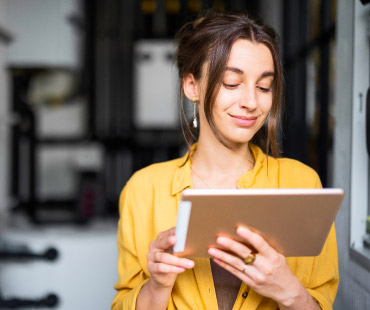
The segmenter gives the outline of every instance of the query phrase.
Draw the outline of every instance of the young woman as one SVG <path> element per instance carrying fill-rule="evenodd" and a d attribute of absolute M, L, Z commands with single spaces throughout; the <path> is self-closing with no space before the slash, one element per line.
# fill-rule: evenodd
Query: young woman
<path fill-rule="evenodd" d="M 176 241 L 173 228 L 176 224 L 177 208 L 182 192 L 185 188 L 319 188 L 321 184 L 317 174 L 310 168 L 294 160 L 279 158 L 276 137 L 280 116 L 282 85 L 283 81 L 276 35 L 271 28 L 245 15 L 213 13 L 185 25 L 177 34 L 178 48 L 176 57 L 181 83 L 181 93 L 191 100 L 199 111 L 199 123 L 194 113 L 194 125 L 199 125 L 199 138 L 183 158 L 150 166 L 135 173 L 123 190 L 119 201 L 120 217 L 118 228 L 119 259 L 118 263 L 119 279 L 115 287 L 118 292 L 112 304 L 112 310 L 135 309 L 226 310 L 235 309 L 332 309 L 339 280 L 335 231 L 333 226 L 321 254 L 316 257 L 286 258 L 275 250 L 260 236 L 244 228 L 238 228 L 237 233 L 257 250 L 256 254 L 244 245 L 230 239 L 219 237 L 217 243 L 227 248 L 228 253 L 211 247 L 208 252 L 212 258 L 190 260 L 172 255 L 171 250 Z"/>

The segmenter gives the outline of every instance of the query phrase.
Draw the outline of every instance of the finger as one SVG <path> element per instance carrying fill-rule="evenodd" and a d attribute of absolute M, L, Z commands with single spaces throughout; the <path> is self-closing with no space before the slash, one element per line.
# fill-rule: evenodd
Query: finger
<path fill-rule="evenodd" d="M 217 243 L 221 245 L 228 250 L 233 252 L 234 253 L 239 257 L 243 264 L 242 267 L 246 264 L 245 260 L 252 252 L 248 247 L 232 239 L 224 237 L 221 237 L 217 238 Z M 252 265 L 257 269 L 263 273 L 269 274 L 272 272 L 270 266 L 271 268 L 271 263 L 260 253 L 258 254 L 254 254 L 255 259 Z M 238 258 L 235 259 L 238 260 Z"/>
<path fill-rule="evenodd" d="M 151 243 L 151 245 L 150 249 L 153 250 L 159 250 L 164 251 L 169 249 L 174 246 L 174 245 L 176 242 L 176 238 L 174 234 L 171 233 L 173 232 L 167 231 L 159 233 L 157 239 Z"/>
<path fill-rule="evenodd" d="M 259 234 L 255 233 L 248 229 L 244 227 L 238 227 L 237 230 L 237 234 L 243 238 L 260 253 L 263 255 L 269 256 L 276 252 Z"/>
<path fill-rule="evenodd" d="M 152 266 L 147 265 L 149 266 L 148 267 L 151 271 L 152 272 L 157 273 L 161 273 L 165 274 L 170 273 L 174 273 L 176 274 L 184 272 L 186 269 L 181 267 L 170 265 L 162 263 L 152 263 Z"/>
<path fill-rule="evenodd" d="M 230 238 L 224 237 L 218 237 L 216 241 L 216 242 L 224 248 L 234 253 L 242 259 L 242 260 L 252 253 L 252 251 L 248 247 L 241 243 Z"/>
<path fill-rule="evenodd" d="M 253 287 L 254 281 L 250 278 L 248 274 L 244 273 L 244 272 L 237 269 L 216 258 L 213 258 L 214 262 L 218 264 L 220 266 L 228 271 L 233 274 L 240 279 L 250 287 Z"/>
<path fill-rule="evenodd" d="M 174 235 L 175 235 L 176 227 L 173 227 L 168 230 L 169 234 Z"/>
<path fill-rule="evenodd" d="M 244 260 L 251 252 L 249 248 L 231 239 L 227 238 L 227 242 L 234 245 L 234 249 L 236 246 L 238 249 L 234 251 L 238 257 L 231 256 L 230 260 L 225 260 L 227 263 L 232 264 L 237 267 L 239 266 L 238 269 L 242 270 L 246 264 Z M 270 274 L 272 272 L 271 263 L 261 254 L 259 253 L 254 255 L 255 259 L 253 263 L 249 264 L 259 271 L 266 274 Z M 225 257 L 229 257 L 229 254 L 224 251 L 215 248 L 215 255 L 220 255 L 220 253 L 225 253 Z M 228 249 L 233 248 L 231 245 Z M 225 247 L 225 243 L 221 244 Z M 223 236 L 219 238 L 224 238 Z M 221 256 L 216 256 L 219 257 Z"/>
<path fill-rule="evenodd" d="M 208 253 L 208 254 L 217 259 L 224 262 L 229 265 L 238 270 L 241 271 L 245 265 L 245 263 L 238 257 L 225 252 L 219 249 L 213 248 L 209 248 Z"/>
<path fill-rule="evenodd" d="M 153 262 L 165 264 L 180 267 L 186 269 L 190 269 L 194 267 L 194 263 L 191 259 L 181 258 L 165 252 L 161 251 L 158 251 L 153 254 Z"/>
<path fill-rule="evenodd" d="M 259 271 L 253 264 L 251 265 L 247 265 L 245 264 L 241 266 L 243 267 L 239 267 L 240 265 L 234 266 L 236 265 L 230 264 L 226 259 L 226 261 L 222 259 L 216 258 L 214 258 L 214 262 L 215 261 L 221 266 L 225 269 L 231 272 L 252 287 L 255 287 L 262 284 L 266 281 L 266 275 Z"/>
<path fill-rule="evenodd" d="M 247 275 L 249 279 L 251 279 L 253 287 L 256 287 L 256 285 L 260 285 L 264 283 L 267 279 L 267 275 L 263 272 L 253 263 L 254 264 L 247 265 L 247 264 L 243 267 L 242 272 Z"/>

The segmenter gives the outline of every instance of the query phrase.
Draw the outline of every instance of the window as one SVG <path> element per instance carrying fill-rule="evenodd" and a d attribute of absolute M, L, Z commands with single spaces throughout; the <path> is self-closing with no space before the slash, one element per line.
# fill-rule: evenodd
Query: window
<path fill-rule="evenodd" d="M 370 93 L 368 90 L 370 85 L 369 58 L 369 48 L 367 28 L 368 22 L 369 10 L 369 6 L 363 6 L 359 1 L 355 1 L 354 38 L 353 63 L 353 82 L 352 105 L 352 135 L 351 158 L 351 190 L 350 197 L 351 209 L 350 252 L 352 257 L 362 265 L 370 270 L 370 240 L 369 236 L 370 230 L 370 213 L 369 194 L 370 182 L 369 157 L 368 148 L 366 142 L 366 102 Z"/>

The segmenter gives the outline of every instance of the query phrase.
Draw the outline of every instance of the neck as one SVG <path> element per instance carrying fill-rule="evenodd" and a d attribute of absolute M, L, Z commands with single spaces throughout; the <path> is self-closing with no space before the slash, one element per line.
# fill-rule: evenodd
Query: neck
<path fill-rule="evenodd" d="M 209 185 L 213 187 L 230 187 L 235 186 L 237 181 L 241 175 L 253 167 L 254 159 L 249 147 L 248 143 L 235 145 L 230 149 L 225 146 L 214 136 L 212 138 L 208 134 L 206 138 L 200 134 L 198 141 L 197 148 L 192 157 L 192 169 L 203 178 L 208 181 Z"/>

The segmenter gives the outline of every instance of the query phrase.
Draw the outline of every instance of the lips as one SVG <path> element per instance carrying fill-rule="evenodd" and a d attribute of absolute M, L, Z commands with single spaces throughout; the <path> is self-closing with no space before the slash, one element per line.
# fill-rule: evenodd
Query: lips
<path fill-rule="evenodd" d="M 246 127 L 250 127 L 254 125 L 257 120 L 257 117 L 248 117 L 236 115 L 230 115 L 235 123 L 239 125 L 239 126 Z"/>

